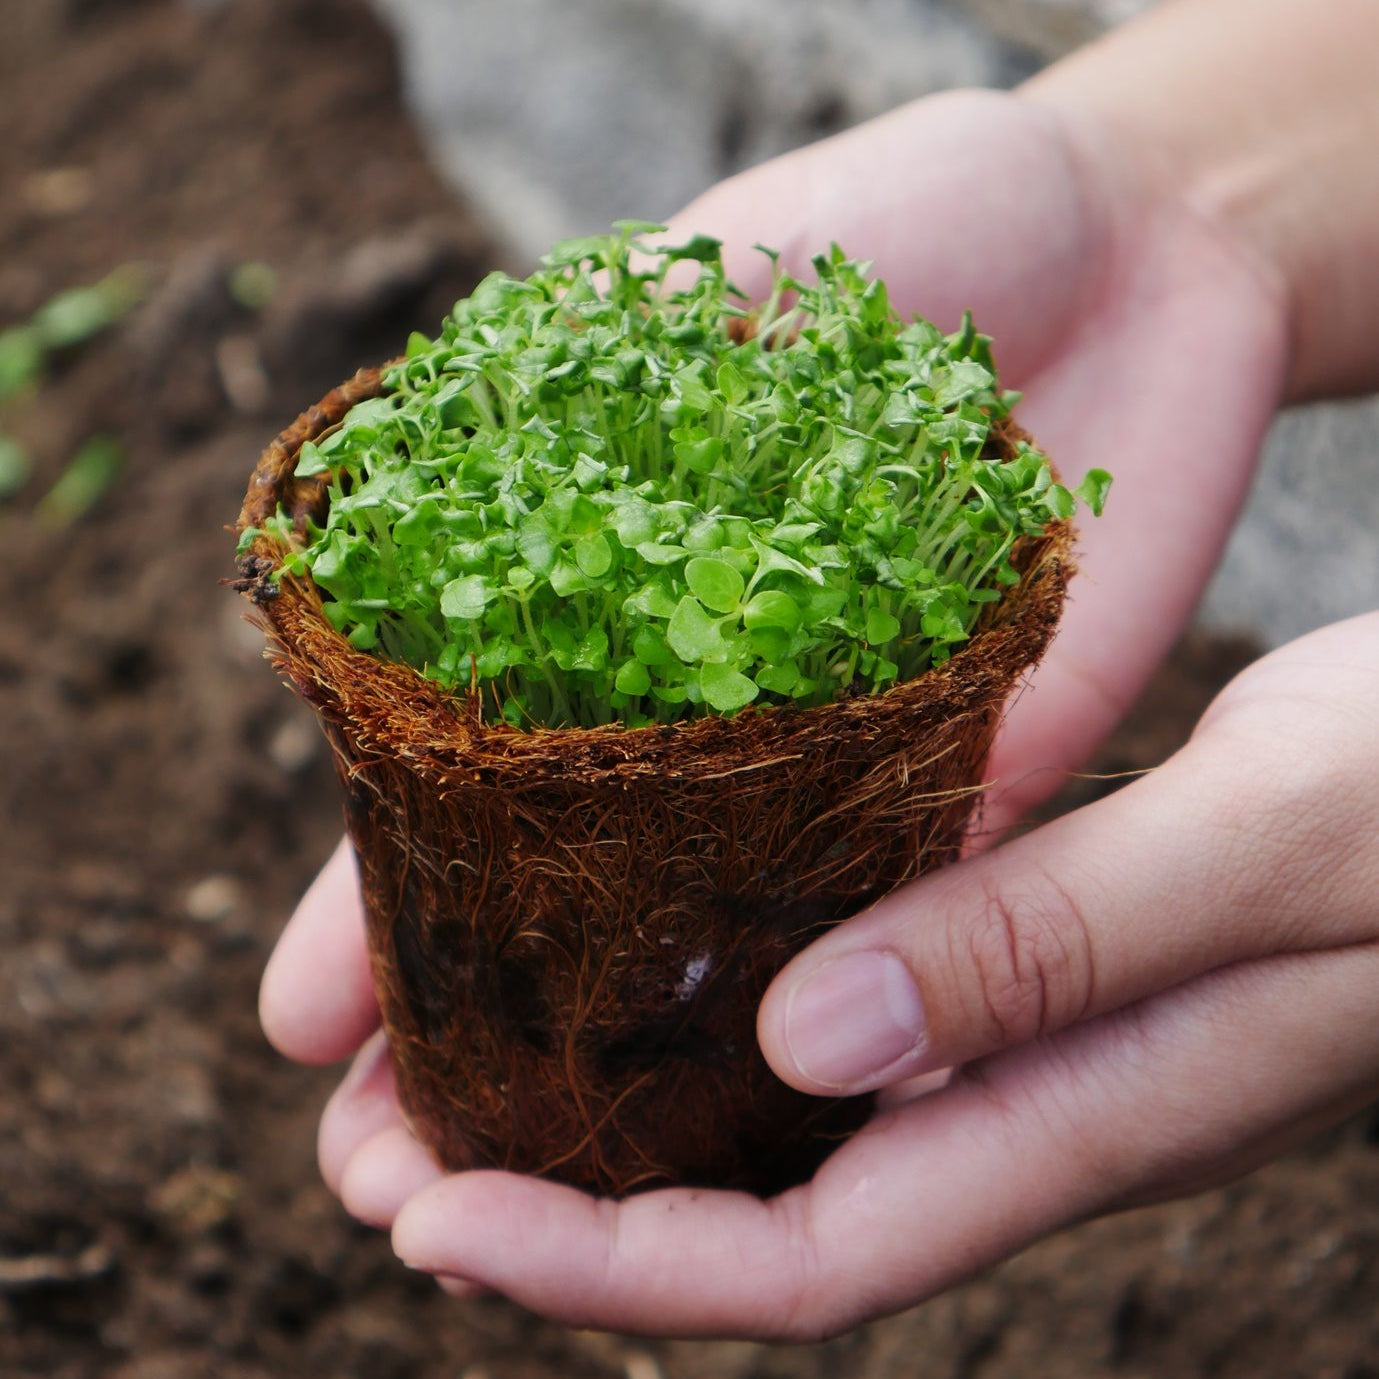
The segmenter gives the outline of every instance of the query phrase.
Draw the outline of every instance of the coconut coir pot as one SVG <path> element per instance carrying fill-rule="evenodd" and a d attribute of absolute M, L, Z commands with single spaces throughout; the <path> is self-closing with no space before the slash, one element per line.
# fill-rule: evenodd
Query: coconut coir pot
<path fill-rule="evenodd" d="M 400 1102 L 413 1130 L 447 1169 L 501 1166 L 612 1195 L 677 1182 L 774 1192 L 806 1177 L 832 1146 L 867 1119 L 869 1099 L 818 1100 L 792 1091 L 771 1074 L 755 1044 L 755 1009 L 774 973 L 823 930 L 955 855 L 977 797 L 982 769 L 1007 695 L 1048 644 L 1062 609 L 1072 532 L 1064 522 L 1017 552 L 1022 577 L 949 663 L 888 691 L 806 709 L 764 708 L 658 727 L 520 730 L 481 722 L 477 700 L 453 697 L 413 670 L 355 650 L 328 622 L 310 578 L 272 578 L 282 551 L 264 535 L 241 557 L 241 587 L 254 602 L 278 668 L 321 718 L 343 782 L 347 828 L 359 857 L 373 976 L 393 1059 Z M 325 482 L 293 477 L 298 450 L 382 388 L 378 370 L 364 370 L 304 414 L 263 452 L 241 513 L 240 528 L 261 526 L 280 507 L 300 521 L 324 515 Z M 1012 451 L 1018 433 L 1007 427 L 992 443 Z"/>

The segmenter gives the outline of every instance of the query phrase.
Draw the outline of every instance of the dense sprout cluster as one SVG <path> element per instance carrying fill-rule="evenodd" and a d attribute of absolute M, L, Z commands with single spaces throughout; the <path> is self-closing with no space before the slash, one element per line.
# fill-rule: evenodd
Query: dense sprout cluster
<path fill-rule="evenodd" d="M 385 372 L 385 395 L 355 406 L 337 429 L 301 450 L 296 475 L 328 477 L 328 517 L 298 539 L 280 517 L 276 532 L 292 546 L 283 573 L 311 572 L 332 623 L 356 646 L 414 666 L 448 688 L 482 687 L 487 711 L 515 725 L 648 724 L 708 711 L 729 714 L 755 701 L 812 705 L 910 678 L 948 657 L 971 633 L 981 608 L 1016 578 L 1009 559 L 1016 541 L 1073 512 L 1074 495 L 1054 481 L 1046 457 L 1024 443 L 1004 462 L 987 442 L 1014 399 L 997 390 L 987 341 L 967 323 L 953 336 L 893 312 L 884 285 L 836 249 L 814 261 L 815 280 L 799 281 L 775 268 L 771 298 L 752 311 L 726 279 L 717 241 L 699 237 L 678 248 L 647 249 L 637 238 L 659 227 L 625 223 L 614 234 L 560 244 L 527 281 L 494 273 L 453 310 L 437 341 L 414 335 L 404 359 Z M 1094 471 L 1078 493 L 1098 510 L 1107 476 Z"/>

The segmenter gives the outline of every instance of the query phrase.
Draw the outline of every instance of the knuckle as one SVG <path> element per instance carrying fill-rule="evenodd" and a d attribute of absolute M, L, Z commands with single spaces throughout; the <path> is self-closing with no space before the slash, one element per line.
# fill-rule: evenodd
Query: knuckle
<path fill-rule="evenodd" d="M 1322 937 L 1352 940 L 1374 930 L 1373 885 L 1379 873 L 1379 792 L 1375 786 L 1375 765 L 1379 758 L 1379 738 L 1371 745 L 1335 712 L 1272 719 L 1267 749 L 1261 751 L 1262 734 L 1246 719 L 1212 735 L 1212 756 L 1198 775 L 1217 782 L 1216 789 L 1205 791 L 1198 802 L 1237 903 L 1269 919 L 1272 933 L 1301 945 Z"/>
<path fill-rule="evenodd" d="M 851 1303 L 849 1289 L 840 1286 L 827 1266 L 814 1215 L 804 1194 L 788 1194 L 771 1202 L 770 1209 L 783 1215 L 784 1256 L 791 1262 L 780 1283 L 782 1290 L 769 1334 L 772 1341 L 788 1343 L 815 1343 L 831 1339 L 862 1320 L 866 1313 Z"/>
<path fill-rule="evenodd" d="M 970 998 L 976 1009 L 967 1011 L 971 1028 L 980 1029 L 993 1048 L 1025 1042 L 1080 1019 L 1091 1005 L 1093 982 L 1092 952 L 1088 928 L 1075 895 L 1053 877 L 1038 874 L 1017 891 L 1004 881 L 984 880 L 977 920 L 967 931 L 967 951 L 957 956 L 968 969 Z"/>

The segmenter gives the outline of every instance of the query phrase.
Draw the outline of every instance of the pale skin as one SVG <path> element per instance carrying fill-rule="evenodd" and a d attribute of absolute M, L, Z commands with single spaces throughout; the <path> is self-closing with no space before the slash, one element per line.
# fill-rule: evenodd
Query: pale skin
<path fill-rule="evenodd" d="M 760 1045 L 779 1076 L 810 1093 L 882 1089 L 883 1112 L 805 1185 L 767 1203 L 739 1194 L 678 1190 L 602 1202 L 549 1183 L 491 1171 L 444 1176 L 401 1125 L 370 990 L 352 856 L 337 851 L 294 915 L 265 976 L 261 1007 L 267 1035 L 290 1057 L 321 1063 L 359 1052 L 321 1121 L 320 1165 L 353 1214 L 391 1230 L 398 1255 L 459 1293 L 493 1289 L 569 1324 L 664 1334 L 814 1339 L 922 1300 L 1066 1224 L 1231 1180 L 1379 1093 L 1379 612 L 1321 630 L 1266 657 L 1224 690 L 1180 753 L 1109 798 L 903 889 L 815 943 L 779 975 L 759 1011 Z M 780 244 L 793 268 L 832 239 L 875 263 L 899 306 L 951 323 L 966 306 L 995 341 L 1004 377 L 1027 392 L 1019 417 L 1072 478 L 1099 464 L 1117 475 L 1105 518 L 1083 524 L 1081 573 L 1063 628 L 1031 688 L 1012 707 L 991 762 L 990 826 L 1008 825 L 1083 760 L 1129 706 L 1186 622 L 1236 515 L 1268 423 L 1283 401 L 1379 387 L 1379 11 L 1370 0 L 1178 0 L 1053 68 L 1013 97 L 971 92 L 930 99 L 722 184 L 685 211 L 672 229 L 721 235 L 744 287 L 760 284 L 749 244 Z"/>

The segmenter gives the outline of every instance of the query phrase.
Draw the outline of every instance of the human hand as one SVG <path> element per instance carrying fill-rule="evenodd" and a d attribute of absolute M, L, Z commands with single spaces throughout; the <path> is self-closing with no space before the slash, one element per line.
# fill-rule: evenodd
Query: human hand
<path fill-rule="evenodd" d="M 1190 743 L 1159 770 L 1084 810 L 901 890 L 818 942 L 782 972 L 761 1007 L 761 1043 L 778 1074 L 809 1092 L 894 1087 L 888 1108 L 827 1161 L 811 1183 L 765 1203 L 741 1194 L 668 1189 L 615 1204 L 539 1180 L 488 1171 L 444 1177 L 400 1123 L 384 1050 L 374 1038 L 323 1118 L 320 1156 L 327 1179 L 360 1218 L 392 1227 L 398 1254 L 461 1292 L 487 1285 L 565 1323 L 659 1333 L 814 1338 L 919 1301 L 1059 1227 L 1102 1212 L 1205 1188 L 1233 1177 L 1379 1093 L 1379 719 L 1379 614 L 1314 633 L 1252 667 L 1219 697 Z M 350 857 L 342 851 L 302 906 L 264 992 L 270 1031 L 284 1043 L 287 984 L 305 973 L 304 951 L 363 954 L 339 932 L 358 923 Z M 312 1051 L 342 1050 L 360 1034 L 360 1000 L 317 996 Z M 944 1089 L 906 1101 L 905 1080 L 958 1064 Z"/>
<path fill-rule="evenodd" d="M 1058 769 L 1079 762 L 1135 695 L 1192 606 L 1230 524 L 1283 378 L 1283 310 L 1266 273 L 1220 230 L 1110 162 L 1092 140 L 1073 140 L 1050 114 L 1008 97 L 966 95 L 938 98 L 729 182 L 686 212 L 675 226 L 720 234 L 736 254 L 736 277 L 751 290 L 749 240 L 780 245 L 790 268 L 832 239 L 875 262 L 897 305 L 953 324 L 966 306 L 995 338 L 1004 379 L 1028 391 L 1019 416 L 1074 482 L 1092 464 L 1113 469 L 1118 484 L 1108 515 L 1084 531 L 1083 577 L 1036 689 L 1016 704 L 993 760 L 995 823 L 1005 822 L 1058 781 Z M 884 1174 L 896 1124 L 909 1126 L 911 1111 L 883 1120 L 829 1162 L 812 1186 L 767 1205 L 700 1193 L 679 1234 L 661 1234 L 656 1204 L 681 1202 L 673 1193 L 599 1207 L 550 1185 L 477 1173 L 430 1186 L 438 1171 L 402 1129 L 380 1043 L 372 1042 L 322 1121 L 322 1170 L 356 1214 L 386 1225 L 413 1190 L 427 1190 L 397 1226 L 405 1254 L 428 1211 L 449 1233 L 449 1265 L 565 1319 L 653 1330 L 807 1335 L 910 1301 L 968 1268 L 1072 1216 L 1038 1192 L 1039 1221 L 1013 1213 L 1002 1241 L 955 1217 L 946 1269 L 883 1268 L 896 1247 L 865 1223 L 869 1200 L 883 1217 L 913 1177 Z M 339 856 L 302 904 L 264 980 L 264 1026 L 283 1051 L 314 1062 L 350 1053 L 376 1023 L 348 854 Z M 759 1287 L 726 1265 L 737 1250 L 792 1249 L 798 1233 L 836 1217 L 844 1185 L 859 1189 L 858 1220 L 810 1278 L 758 1255 Z M 925 1106 L 925 1145 L 951 1116 L 960 1142 L 980 1097 L 968 1075 Z M 600 1222 L 647 1233 L 625 1258 L 612 1256 L 602 1289 Z M 793 1079 L 770 1014 L 782 999 L 774 994 L 763 1009 L 763 1042 L 781 1072 Z M 940 1195 L 952 1202 L 968 1169 L 956 1164 Z M 796 1314 L 783 1312 L 793 1277 L 799 1293 Z M 839 1283 L 860 1270 L 865 1296 Z M 944 1172 L 950 1167 L 937 1147 L 922 1151 Z M 904 894 L 922 904 L 929 882 Z"/>

